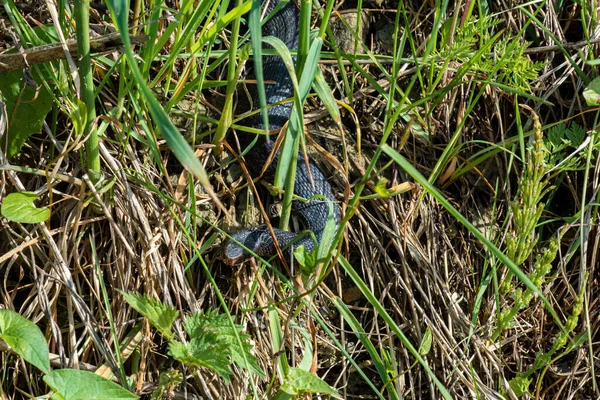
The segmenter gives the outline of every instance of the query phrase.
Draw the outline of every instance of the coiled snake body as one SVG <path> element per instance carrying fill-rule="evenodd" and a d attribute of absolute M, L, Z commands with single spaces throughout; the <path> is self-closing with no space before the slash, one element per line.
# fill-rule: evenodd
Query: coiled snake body
<path fill-rule="evenodd" d="M 319 195 L 333 202 L 333 216 L 337 224 L 340 219 L 340 212 L 336 204 L 332 189 L 322 171 L 310 160 L 307 166 L 304 156 L 301 152 L 298 156 L 294 194 L 304 199 L 312 199 L 307 202 L 293 200 L 292 207 L 304 228 L 313 232 L 317 242 L 320 243 L 330 209 L 329 202 L 320 198 L 312 198 Z M 249 258 L 253 255 L 243 248 L 240 243 L 262 258 L 268 258 L 277 253 L 275 243 L 266 224 L 247 228 L 231 235 L 232 239 L 227 244 L 225 250 L 225 260 L 231 264 L 237 264 Z M 293 86 L 287 70 L 280 56 L 263 56 L 263 71 L 265 81 L 274 81 L 275 84 L 265 84 L 267 104 L 276 103 L 293 96 Z M 290 49 L 297 49 L 298 41 L 298 24 L 299 20 L 298 9 L 292 1 L 285 5 L 268 21 L 263 26 L 263 35 L 279 37 Z M 246 164 L 253 174 L 260 174 L 274 147 L 274 140 L 260 139 L 245 156 Z M 291 249 L 289 245 L 294 239 L 293 247 L 304 245 L 307 251 L 314 250 L 315 244 L 311 236 L 307 234 L 298 239 L 296 233 L 278 229 L 274 229 L 278 245 L 288 256 Z M 268 108 L 269 125 L 271 129 L 279 129 L 287 122 L 292 106 L 290 102 Z M 263 177 L 270 181 L 274 179 L 278 158 L 278 154 L 265 171 Z M 244 133 L 237 136 L 243 149 L 256 138 L 251 134 Z M 245 120 L 255 127 L 264 128 L 260 114 Z M 267 14 L 274 9 L 279 1 L 272 0 L 267 6 Z M 255 89 L 253 95 L 253 104 L 259 104 Z"/>

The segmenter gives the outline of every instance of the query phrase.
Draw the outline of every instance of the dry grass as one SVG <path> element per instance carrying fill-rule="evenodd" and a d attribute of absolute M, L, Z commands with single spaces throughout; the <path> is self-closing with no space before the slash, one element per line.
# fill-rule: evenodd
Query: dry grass
<path fill-rule="evenodd" d="M 346 398 L 437 398 L 441 395 L 430 377 L 340 263 L 330 264 L 323 282 L 302 298 L 289 298 L 312 288 L 309 282 L 253 261 L 232 269 L 219 260 L 224 231 L 260 220 L 255 200 L 270 198 L 259 184 L 256 197 L 230 152 L 216 157 L 209 136 L 197 136 L 196 154 L 209 173 L 214 190 L 233 219 L 228 219 L 180 166 L 159 137 L 160 159 L 147 148 L 155 133 L 145 109 L 136 114 L 127 97 L 124 107 L 115 91 L 119 78 L 119 67 L 112 72 L 114 85 L 106 85 L 99 94 L 98 116 L 107 116 L 112 108 L 123 106 L 120 120 L 110 120 L 101 140 L 101 166 L 110 189 L 100 194 L 86 177 L 79 151 L 81 139 L 71 136 L 72 122 L 62 113 L 47 118 L 47 131 L 31 138 L 10 164 L 65 175 L 49 177 L 0 168 L 0 202 L 8 193 L 26 190 L 40 194 L 40 204 L 51 205 L 51 219 L 44 224 L 26 225 L 0 219 L 0 303 L 37 323 L 48 338 L 54 366 L 95 370 L 106 365 L 123 370 L 136 394 L 150 394 L 162 372 L 178 368 L 187 379 L 170 393 L 181 398 L 271 398 L 279 387 L 278 358 L 282 353 L 291 365 L 298 365 L 306 348 L 313 347 L 312 370 Z M 411 127 L 400 118 L 392 127 L 387 144 L 398 151 L 441 192 L 455 208 L 502 250 L 506 251 L 506 234 L 515 226 L 513 205 L 522 186 L 523 156 L 533 129 L 532 113 L 518 106 L 525 103 L 539 116 L 545 137 L 556 123 L 580 124 L 592 141 L 578 153 L 582 163 L 573 169 L 560 168 L 547 175 L 552 190 L 543 197 L 544 209 L 534 233 L 540 248 L 560 231 L 558 254 L 540 289 L 564 325 L 584 286 L 583 311 L 565 345 L 541 368 L 532 372 L 528 398 L 559 399 L 598 399 L 600 305 L 597 297 L 599 271 L 597 110 L 584 105 L 580 92 L 598 71 L 583 62 L 597 52 L 596 44 L 557 52 L 540 47 L 585 39 L 581 7 L 574 3 L 541 6 L 536 25 L 522 9 L 534 13 L 541 2 L 518 8 L 511 1 L 490 4 L 496 25 L 489 30 L 516 39 L 535 41 L 526 56 L 543 64 L 536 77 L 527 81 L 531 91 L 487 83 L 501 82 L 501 72 L 470 69 L 459 75 L 468 60 L 435 60 L 421 65 L 410 58 L 423 55 L 435 22 L 434 2 L 407 2 L 401 32 L 410 32 L 414 54 L 407 42 L 397 82 L 401 89 L 416 81 L 404 107 L 425 99 L 410 110 Z M 344 212 L 374 156 L 376 169 L 367 182 L 354 217 L 346 224 L 340 253 L 416 348 L 430 330 L 432 337 L 431 351 L 422 354 L 432 371 L 454 398 L 516 398 L 508 381 L 532 368 L 537 352 L 548 352 L 562 329 L 537 297 L 525 306 L 494 341 L 498 312 L 514 304 L 513 292 L 525 286 L 514 278 L 510 294 L 499 290 L 507 271 L 491 248 L 480 241 L 420 184 L 401 186 L 412 190 L 386 198 L 377 195 L 376 183 L 386 177 L 388 189 L 414 180 L 399 165 L 377 152 L 388 121 L 390 81 L 369 58 L 364 62 L 340 66 L 324 60 L 322 67 L 336 98 L 348 103 L 355 114 L 343 110 L 344 136 L 331 126 L 329 116 L 317 99 L 309 99 L 306 118 L 310 140 L 321 150 L 310 152 L 331 178 Z M 141 293 L 175 306 L 183 315 L 222 307 L 221 296 L 236 322 L 244 326 L 267 378 L 262 379 L 236 368 L 229 385 L 208 370 L 181 365 L 167 355 L 167 342 L 124 301 L 118 290 Z M 48 391 L 36 370 L 1 348 L 0 393 L 9 399 L 43 395 Z M 189 138 L 212 127 L 193 118 L 199 113 L 218 119 L 223 90 L 191 91 L 171 114 Z M 390 55 L 389 30 L 395 28 L 396 5 L 385 2 L 366 11 L 370 26 L 364 41 L 376 54 Z M 171 86 L 186 78 L 187 59 L 180 59 L 170 74 Z M 468 2 L 455 10 L 449 7 L 443 19 L 462 25 Z M 387 369 L 387 387 L 365 342 L 370 342 Z M 534 252 L 518 267 L 527 274 L 534 272 Z M 211 73 L 210 79 L 227 79 L 224 64 Z M 354 326 L 340 309 L 340 298 L 357 321 Z M 167 79 L 160 79 L 154 89 L 163 97 Z M 199 58 L 195 67 L 199 70 L 211 60 Z M 278 329 L 284 334 L 280 348 L 275 339 Z M 159 34 L 169 27 L 167 21 L 160 21 Z M 173 330 L 183 337 L 180 319 Z M 133 338 L 129 348 L 122 345 L 129 334 Z M 597 32 L 596 26 L 587 26 L 587 35 Z M 228 43 L 227 31 L 222 31 L 221 42 Z M 159 54 L 169 54 L 169 41 Z M 43 14 L 36 19 L 46 22 L 51 18 Z M 382 85 L 379 91 L 366 76 Z"/>

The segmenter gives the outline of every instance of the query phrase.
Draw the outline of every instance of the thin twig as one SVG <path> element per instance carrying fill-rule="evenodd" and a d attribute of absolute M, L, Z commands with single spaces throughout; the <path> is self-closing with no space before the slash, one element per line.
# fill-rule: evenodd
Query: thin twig
<path fill-rule="evenodd" d="M 66 54 L 63 50 L 61 42 L 54 44 L 39 46 L 23 50 L 21 53 L 7 54 L 0 55 L 0 72 L 22 69 L 29 65 L 54 61 L 66 58 Z M 91 53 L 101 53 L 111 51 L 117 51 L 122 45 L 121 37 L 119 33 L 113 33 L 90 39 L 90 47 Z M 66 42 L 69 53 L 72 55 L 77 55 L 77 41 L 72 39 Z M 144 35 L 131 36 L 132 44 L 139 44 L 149 40 L 149 36 Z"/>

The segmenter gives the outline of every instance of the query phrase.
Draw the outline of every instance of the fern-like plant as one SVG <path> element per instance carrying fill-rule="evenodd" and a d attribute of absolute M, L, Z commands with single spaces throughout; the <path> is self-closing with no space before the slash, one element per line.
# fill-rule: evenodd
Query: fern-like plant
<path fill-rule="evenodd" d="M 538 288 L 544 283 L 545 277 L 551 269 L 551 264 L 557 253 L 559 241 L 559 237 L 555 236 L 544 249 L 537 249 L 538 238 L 536 228 L 544 207 L 542 200 L 551 188 L 548 184 L 546 173 L 548 169 L 546 158 L 547 152 L 544 146 L 542 128 L 537 116 L 534 112 L 534 136 L 532 146 L 528 151 L 524 170 L 516 200 L 511 204 L 512 218 L 512 225 L 506 236 L 506 253 L 517 265 L 521 265 L 533 255 L 536 260 L 530 273 L 529 278 Z M 497 340 L 503 330 L 510 328 L 513 320 L 518 311 L 528 306 L 534 295 L 530 289 L 523 290 L 519 288 L 514 289 L 513 276 L 509 271 L 500 285 L 500 292 L 504 295 L 513 294 L 513 303 L 511 307 L 503 309 L 497 315 L 497 327 L 492 336 L 492 340 Z"/>

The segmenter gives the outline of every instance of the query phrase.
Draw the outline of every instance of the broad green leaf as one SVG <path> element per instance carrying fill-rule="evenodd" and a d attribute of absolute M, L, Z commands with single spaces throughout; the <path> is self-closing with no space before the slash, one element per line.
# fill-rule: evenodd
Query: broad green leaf
<path fill-rule="evenodd" d="M 190 338 L 198 338 L 207 333 L 216 333 L 219 331 L 219 327 L 222 323 L 219 318 L 216 310 L 210 310 L 206 312 L 203 310 L 187 318 L 184 323 L 184 329 Z"/>
<path fill-rule="evenodd" d="M 324 381 L 311 373 L 301 369 L 292 367 L 288 371 L 283 383 L 281 386 L 281 390 L 290 395 L 297 395 L 305 393 L 319 393 L 329 395 L 340 398 L 339 394 L 330 386 Z"/>
<path fill-rule="evenodd" d="M 259 376 L 264 377 L 266 376 L 264 371 L 258 366 L 258 358 L 251 354 L 251 351 L 253 347 L 249 342 L 248 344 L 249 335 L 239 333 L 240 339 L 242 343 L 242 347 L 240 347 L 238 341 L 234 335 L 224 335 L 220 336 L 220 340 L 229 347 L 230 351 L 231 360 L 241 368 L 248 370 Z"/>
<path fill-rule="evenodd" d="M 151 324 L 169 340 L 173 339 L 174 335 L 171 329 L 174 322 L 178 315 L 178 311 L 174 308 L 167 305 L 159 301 L 145 297 L 145 296 L 133 293 L 128 293 L 120 291 L 129 305 L 149 320 Z"/>
<path fill-rule="evenodd" d="M 48 207 L 36 208 L 33 202 L 39 198 L 35 193 L 29 192 L 20 192 L 18 193 L 11 193 L 7 195 L 0 209 L 0 214 L 11 221 L 22 223 L 38 223 L 47 220 L 50 215 L 50 211 Z"/>
<path fill-rule="evenodd" d="M 313 274 L 315 272 L 317 264 L 317 249 L 313 249 L 311 252 L 307 252 L 305 246 L 303 245 L 294 249 L 293 254 L 295 258 L 298 262 L 300 266 L 301 273 L 306 276 Z"/>
<path fill-rule="evenodd" d="M 53 371 L 49 374 L 45 375 L 43 379 L 56 393 L 52 397 L 65 400 L 104 400 L 137 399 L 137 396 L 115 383 L 99 376 L 91 372 L 71 369 L 62 369 Z"/>
<path fill-rule="evenodd" d="M 228 384 L 231 372 L 230 367 L 231 362 L 229 358 L 231 351 L 230 347 L 224 342 L 219 342 L 217 335 L 213 334 L 207 334 L 200 338 L 194 338 L 186 344 L 175 341 L 170 343 L 168 353 L 177 360 L 183 363 L 208 368 L 214 371 Z"/>
<path fill-rule="evenodd" d="M 519 377 L 514 378 L 509 381 L 509 385 L 511 389 L 517 397 L 520 397 L 526 393 L 528 393 L 528 388 L 532 380 L 527 378 L 518 376 Z"/>
<path fill-rule="evenodd" d="M 10 310 L 0 309 L 0 339 L 4 340 L 10 347 L 11 349 L 26 361 L 33 365 L 45 373 L 50 373 L 49 352 L 46 339 L 37 325 L 15 312 Z"/>
<path fill-rule="evenodd" d="M 0 73 L 0 100 L 6 104 L 6 109 L 8 120 L 8 136 L 6 149 L 3 149 L 9 159 L 18 153 L 27 139 L 32 135 L 40 133 L 46 116 L 52 108 L 52 95 L 44 85 L 39 85 L 37 89 L 31 88 L 25 81 L 24 74 L 22 70 L 13 71 Z"/>
<path fill-rule="evenodd" d="M 430 351 L 432 345 L 432 341 L 433 339 L 431 330 L 428 326 L 425 333 L 419 348 L 418 350 L 419 354 L 423 355 L 427 355 Z"/>
<path fill-rule="evenodd" d="M 186 331 L 192 339 L 197 339 L 205 341 L 210 340 L 215 336 L 216 338 L 215 346 L 225 345 L 227 348 L 227 355 L 231 356 L 231 361 L 235 362 L 239 367 L 246 369 L 264 378 L 265 374 L 258 365 L 258 360 L 255 356 L 251 354 L 252 346 L 248 341 L 249 335 L 242 333 L 242 327 L 238 325 L 232 326 L 228 316 L 224 314 L 219 315 L 215 309 L 214 311 L 196 313 L 192 317 L 187 318 L 184 326 Z"/>
<path fill-rule="evenodd" d="M 596 107 L 600 105 L 600 77 L 597 77 L 590 83 L 584 91 L 583 94 L 584 97 L 588 106 Z"/>

